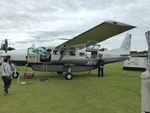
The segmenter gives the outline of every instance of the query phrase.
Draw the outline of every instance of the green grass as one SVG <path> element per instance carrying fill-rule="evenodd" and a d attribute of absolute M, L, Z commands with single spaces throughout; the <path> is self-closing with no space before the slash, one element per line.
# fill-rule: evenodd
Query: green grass
<path fill-rule="evenodd" d="M 39 72 L 35 72 L 35 79 L 25 79 L 21 78 L 21 81 L 25 81 L 29 83 L 25 85 L 17 85 L 17 81 L 13 80 L 11 88 L 9 89 L 10 93 L 7 97 L 2 94 L 3 86 L 2 80 L 0 80 L 0 87 L 1 91 L 0 98 L 0 113 L 140 113 L 140 76 L 141 72 L 133 71 L 126 71 L 122 70 L 122 63 L 112 63 L 114 64 L 109 64 L 105 66 L 104 74 L 105 74 L 104 78 L 97 78 L 97 70 L 93 70 L 91 74 L 87 72 L 79 73 L 74 73 L 74 80 L 64 80 L 64 76 L 58 75 L 55 73 Z M 22 76 L 25 71 L 25 67 L 17 67 Z M 49 82 L 40 82 L 39 79 L 43 77 L 49 78 Z M 29 72 L 32 69 L 28 69 Z"/>

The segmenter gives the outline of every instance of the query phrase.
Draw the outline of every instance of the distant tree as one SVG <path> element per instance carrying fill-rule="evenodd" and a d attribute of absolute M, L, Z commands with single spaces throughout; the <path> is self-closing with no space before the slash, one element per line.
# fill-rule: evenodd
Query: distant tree
<path fill-rule="evenodd" d="M 137 52 L 143 54 L 145 53 L 147 53 L 149 52 L 145 50 L 143 51 Z"/>
<path fill-rule="evenodd" d="M 130 54 L 136 54 L 138 52 L 136 51 L 130 51 Z"/>
<path fill-rule="evenodd" d="M 130 51 L 130 54 L 141 54 L 148 53 L 148 51 L 146 50 L 142 50 L 144 51 Z"/>

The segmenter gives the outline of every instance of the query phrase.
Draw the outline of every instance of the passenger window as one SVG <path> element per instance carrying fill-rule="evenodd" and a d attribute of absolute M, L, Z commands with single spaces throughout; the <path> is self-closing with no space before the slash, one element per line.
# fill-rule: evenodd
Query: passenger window
<path fill-rule="evenodd" d="M 79 55 L 79 56 L 84 57 L 85 55 L 85 53 L 84 52 L 80 52 Z"/>
<path fill-rule="evenodd" d="M 103 57 L 103 54 L 99 54 L 99 57 Z"/>
<path fill-rule="evenodd" d="M 70 56 L 75 56 L 75 52 L 74 51 L 70 51 Z"/>
<path fill-rule="evenodd" d="M 53 54 L 56 55 L 58 55 L 58 51 L 57 50 L 53 50 Z"/>

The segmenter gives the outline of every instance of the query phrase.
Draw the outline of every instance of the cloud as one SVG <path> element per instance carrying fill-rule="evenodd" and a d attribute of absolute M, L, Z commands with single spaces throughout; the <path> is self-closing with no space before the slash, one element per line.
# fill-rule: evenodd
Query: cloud
<path fill-rule="evenodd" d="M 11 0 L 0 0 L 0 31 L 2 39 L 4 38 L 8 38 L 15 44 L 17 48 L 22 48 L 21 44 L 26 43 L 36 42 L 37 44 L 50 45 L 54 45 L 58 42 L 64 42 L 62 41 L 57 41 L 52 44 L 52 41 L 56 40 L 59 38 L 72 38 L 77 35 L 97 25 L 106 20 L 113 20 L 122 22 L 138 26 L 138 28 L 134 30 L 128 32 L 133 34 L 133 49 L 139 49 L 139 44 L 142 49 L 147 49 L 144 33 L 149 30 L 150 22 L 149 24 L 150 16 L 150 7 L 149 9 L 150 3 L 148 0 L 140 1 L 142 0 L 91 0 L 93 1 L 85 0 L 54 0 L 15 0 L 9 1 Z M 106 42 L 102 42 L 108 47 L 113 48 L 117 47 L 115 43 L 120 39 L 119 37 L 125 37 L 126 34 L 111 38 L 110 43 Z M 139 43 L 143 41 L 143 44 Z"/>

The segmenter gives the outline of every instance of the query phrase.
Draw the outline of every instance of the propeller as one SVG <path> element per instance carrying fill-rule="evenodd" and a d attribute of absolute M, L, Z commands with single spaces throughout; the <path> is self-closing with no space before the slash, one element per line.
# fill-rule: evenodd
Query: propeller
<path fill-rule="evenodd" d="M 9 40 L 5 39 L 5 53 L 7 53 L 8 47 L 8 41 Z"/>
<path fill-rule="evenodd" d="M 8 47 L 8 41 L 9 40 L 5 39 L 3 44 L 1 45 L 1 49 L 5 51 L 5 53 L 7 53 Z"/>

